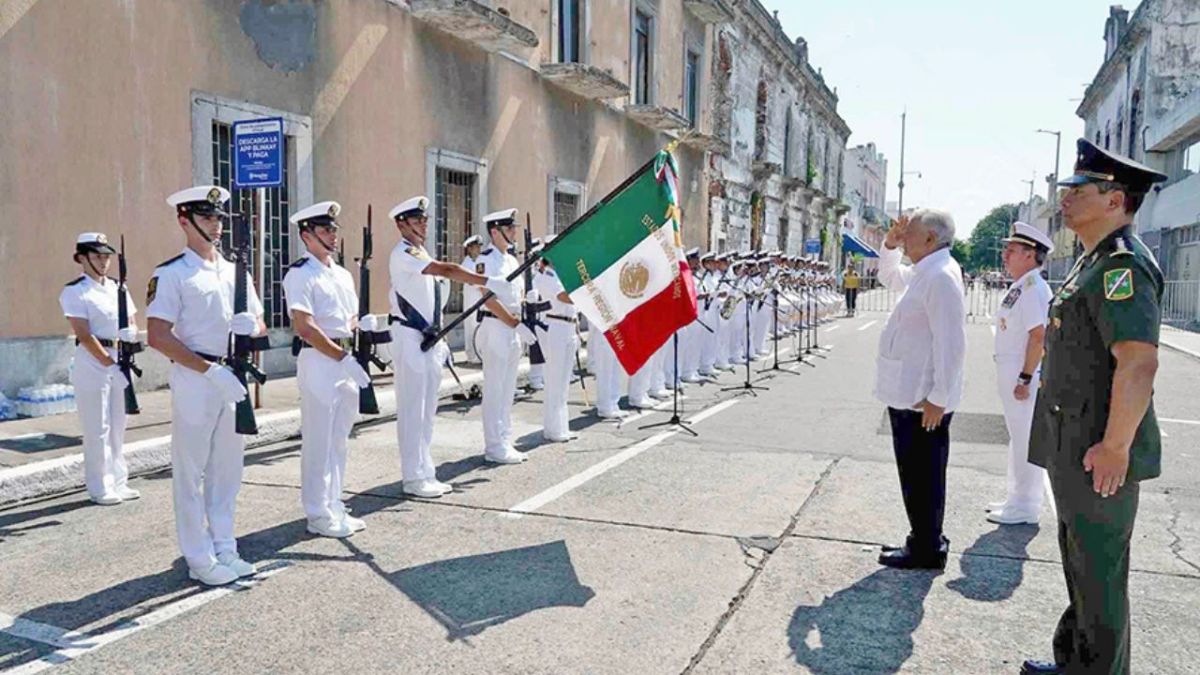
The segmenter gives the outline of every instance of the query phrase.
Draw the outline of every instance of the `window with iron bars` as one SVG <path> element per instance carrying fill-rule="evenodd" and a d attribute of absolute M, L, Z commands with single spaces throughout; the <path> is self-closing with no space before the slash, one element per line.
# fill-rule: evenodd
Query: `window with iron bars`
<path fill-rule="evenodd" d="M 292 236 L 289 222 L 290 210 L 289 189 L 291 185 L 290 167 L 293 158 L 294 140 L 292 136 L 285 136 L 282 187 L 266 189 L 266 205 L 264 221 L 266 225 L 262 286 L 263 290 L 264 321 L 268 328 L 281 328 L 290 326 L 290 318 L 284 298 L 282 280 L 292 260 L 291 250 Z M 212 124 L 212 169 L 213 183 L 231 191 L 229 208 L 232 213 L 243 213 L 255 223 L 258 216 L 254 189 L 233 190 L 233 154 L 232 125 L 214 120 Z M 231 230 L 226 226 L 221 237 L 222 247 L 229 251 L 232 245 Z M 253 259 L 258 260 L 258 237 L 254 236 L 251 243 Z M 253 273 L 257 275 L 257 264 L 251 266 Z"/>
<path fill-rule="evenodd" d="M 573 223 L 579 216 L 580 195 L 574 193 L 555 191 L 554 196 L 553 233 L 560 233 Z"/>
<path fill-rule="evenodd" d="M 435 189 L 435 210 L 436 244 L 435 257 L 443 261 L 459 263 L 464 253 L 462 243 L 471 232 L 474 219 L 474 194 L 477 174 L 459 171 L 439 167 L 436 172 Z M 460 283 L 454 281 L 446 310 L 451 313 L 463 310 L 462 288 Z"/>

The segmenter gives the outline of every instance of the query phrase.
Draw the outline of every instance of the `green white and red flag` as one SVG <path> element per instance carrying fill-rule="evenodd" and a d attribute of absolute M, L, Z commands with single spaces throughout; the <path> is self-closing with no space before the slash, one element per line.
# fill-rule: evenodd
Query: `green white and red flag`
<path fill-rule="evenodd" d="M 671 153 L 663 150 L 622 188 L 556 239 L 543 255 L 550 261 L 577 309 L 587 317 L 592 330 L 602 332 L 627 373 L 633 374 L 678 330 L 697 319 L 696 287 L 685 257 L 680 230 L 677 166 Z"/>

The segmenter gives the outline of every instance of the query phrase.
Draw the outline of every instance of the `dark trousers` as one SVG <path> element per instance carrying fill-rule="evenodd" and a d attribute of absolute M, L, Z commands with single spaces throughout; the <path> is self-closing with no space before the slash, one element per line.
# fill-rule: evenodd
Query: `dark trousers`
<path fill-rule="evenodd" d="M 938 428 L 929 433 L 921 425 L 922 411 L 896 409 L 888 407 L 888 411 L 891 425 L 894 449 L 904 503 L 910 525 L 910 532 L 907 543 L 910 550 L 918 554 L 936 553 L 941 548 L 945 507 L 946 477 L 949 449 L 949 429 L 953 413 L 947 413 Z"/>
<path fill-rule="evenodd" d="M 1058 514 L 1058 536 L 1069 602 L 1056 628 L 1053 643 L 1056 662 L 1065 665 L 1067 673 L 1122 674 L 1130 672 L 1130 611 L 1128 593 L 1130 546 L 1139 500 L 1139 484 L 1129 481 L 1112 496 L 1103 498 L 1092 489 L 1092 477 L 1078 466 L 1060 466 L 1052 463 L 1048 468 Z"/>
<path fill-rule="evenodd" d="M 845 288 L 845 300 L 848 313 L 853 313 L 856 309 L 856 302 L 859 288 Z"/>

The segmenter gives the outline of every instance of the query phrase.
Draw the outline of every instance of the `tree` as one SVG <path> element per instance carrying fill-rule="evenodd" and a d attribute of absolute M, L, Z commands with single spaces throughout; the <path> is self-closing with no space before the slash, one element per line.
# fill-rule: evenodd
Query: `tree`
<path fill-rule="evenodd" d="M 968 266 L 971 253 L 971 246 L 969 242 L 960 239 L 956 239 L 953 244 L 951 251 L 951 255 L 959 264 L 963 269 L 969 272 Z"/>
<path fill-rule="evenodd" d="M 968 255 L 965 267 L 968 273 L 975 274 L 985 270 L 1001 270 L 1000 254 L 1003 244 L 999 241 L 1008 236 L 1012 224 L 1017 218 L 1018 204 L 1004 204 L 994 208 L 982 219 L 978 222 L 967 243 Z"/>

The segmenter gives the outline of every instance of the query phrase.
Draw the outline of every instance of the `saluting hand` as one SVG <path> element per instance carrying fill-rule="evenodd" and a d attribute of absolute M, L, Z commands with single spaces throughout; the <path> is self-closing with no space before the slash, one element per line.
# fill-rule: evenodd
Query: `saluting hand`
<path fill-rule="evenodd" d="M 888 231 L 885 237 L 885 247 L 892 249 L 897 247 L 901 244 L 909 226 L 909 216 L 905 214 L 901 214 L 897 221 Z"/>
<path fill-rule="evenodd" d="M 1086 472 L 1092 473 L 1094 491 L 1104 497 L 1108 497 L 1116 493 L 1118 489 L 1124 485 L 1127 473 L 1129 461 L 1129 451 L 1127 446 L 1118 446 L 1106 440 L 1102 440 L 1088 449 L 1083 459 L 1083 466 Z"/>

